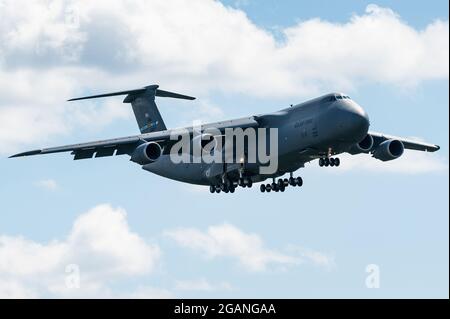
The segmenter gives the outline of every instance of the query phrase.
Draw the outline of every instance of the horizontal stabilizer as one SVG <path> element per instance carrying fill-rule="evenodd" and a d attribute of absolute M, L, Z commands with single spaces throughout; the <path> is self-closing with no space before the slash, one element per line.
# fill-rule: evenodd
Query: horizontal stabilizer
<path fill-rule="evenodd" d="M 154 95 L 161 97 L 167 97 L 181 99 L 192 100 L 196 99 L 193 97 L 176 93 L 162 90 L 160 90 L 158 85 L 151 85 L 138 89 L 128 90 L 102 94 L 82 97 L 69 99 L 68 101 L 73 101 L 89 99 L 108 97 L 112 96 L 127 95 L 131 95 L 143 93 L 147 91 L 154 91 Z"/>
<path fill-rule="evenodd" d="M 176 93 L 171 92 L 158 89 L 157 89 L 155 95 L 159 97 L 166 97 L 179 99 L 194 100 L 195 100 L 195 97 L 193 97 Z"/>

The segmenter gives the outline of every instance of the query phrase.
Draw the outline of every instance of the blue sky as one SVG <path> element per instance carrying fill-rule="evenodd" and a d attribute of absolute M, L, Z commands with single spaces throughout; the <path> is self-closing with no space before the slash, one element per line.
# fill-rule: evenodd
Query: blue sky
<path fill-rule="evenodd" d="M 226 1 L 220 2 L 192 1 L 189 8 L 176 0 L 141 4 L 139 10 L 123 9 L 121 0 L 111 6 L 101 1 L 87 5 L 69 1 L 50 6 L 34 0 L 24 11 L 17 1 L 0 1 L 0 164 L 2 207 L 0 211 L 0 297 L 191 297 L 342 298 L 445 297 L 449 296 L 448 141 L 448 1 L 413 2 L 405 1 L 339 1 Z M 330 91 L 345 91 L 369 113 L 372 130 L 400 136 L 420 138 L 443 147 L 437 154 L 409 153 L 391 163 L 382 163 L 365 156 L 342 156 L 343 167 L 320 170 L 315 162 L 296 172 L 304 178 L 304 187 L 275 194 L 261 194 L 257 188 L 212 196 L 206 188 L 182 184 L 147 173 L 125 156 L 74 162 L 69 154 L 16 159 L 6 159 L 15 152 L 42 147 L 138 134 L 132 111 L 118 99 L 70 104 L 63 101 L 81 94 L 138 87 L 158 82 L 162 88 L 199 97 L 196 101 L 157 100 L 168 127 L 190 125 L 194 119 L 217 120 L 273 111 Z M 380 289 L 368 289 L 365 284 L 368 264 L 378 264 L 380 271 Z M 79 289 L 65 286 L 68 264 L 77 264 L 81 277 Z M 327 46 L 318 50 L 316 44 L 322 40 Z"/>

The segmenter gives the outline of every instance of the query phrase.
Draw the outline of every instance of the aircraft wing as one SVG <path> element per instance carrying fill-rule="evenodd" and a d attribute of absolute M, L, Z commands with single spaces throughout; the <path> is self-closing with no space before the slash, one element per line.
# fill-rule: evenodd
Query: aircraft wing
<path fill-rule="evenodd" d="M 405 138 L 393 136 L 375 132 L 370 132 L 367 134 L 369 134 L 373 137 L 374 141 L 374 145 L 376 146 L 387 140 L 388 140 L 392 139 L 401 141 L 406 149 L 408 149 L 429 152 L 434 152 L 439 150 L 440 146 L 419 141 L 417 141 Z"/>
<path fill-rule="evenodd" d="M 126 137 L 82 143 L 34 150 L 21 153 L 10 156 L 11 158 L 56 153 L 67 152 L 71 151 L 74 156 L 74 160 L 102 157 L 117 155 L 127 154 L 131 155 L 133 151 L 139 144 L 152 141 L 161 143 L 162 144 L 169 144 L 171 133 L 175 132 L 179 129 L 174 129 L 149 133 Z M 240 127 L 244 129 L 250 127 L 256 127 L 260 124 L 252 117 L 209 124 L 202 126 L 202 129 L 206 129 L 214 127 L 222 131 L 227 127 L 232 128 Z M 193 127 L 183 128 L 192 135 L 193 131 Z"/>
<path fill-rule="evenodd" d="M 10 158 L 28 156 L 45 154 L 65 152 L 71 151 L 74 156 L 74 160 L 89 158 L 95 157 L 101 157 L 125 154 L 129 153 L 134 149 L 141 139 L 140 135 L 128 137 L 105 140 L 102 140 L 84 143 L 61 146 L 34 150 L 21 153 L 10 156 Z"/>

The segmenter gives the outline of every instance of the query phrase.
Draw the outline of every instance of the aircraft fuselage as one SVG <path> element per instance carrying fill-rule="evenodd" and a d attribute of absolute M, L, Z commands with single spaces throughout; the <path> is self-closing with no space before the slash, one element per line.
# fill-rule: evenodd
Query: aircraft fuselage
<path fill-rule="evenodd" d="M 252 181 L 257 182 L 267 178 L 280 176 L 288 172 L 292 172 L 303 166 L 307 162 L 317 158 L 320 153 L 324 156 L 338 154 L 346 151 L 352 145 L 361 141 L 367 135 L 369 127 L 369 119 L 367 113 L 355 102 L 348 98 L 332 99 L 328 101 L 322 97 L 272 113 L 256 116 L 263 121 L 265 128 L 278 128 L 278 169 L 274 174 L 268 175 L 257 174 L 258 165 L 247 165 L 246 173 L 252 173 Z M 157 161 L 143 166 L 144 170 L 172 179 L 193 184 L 208 185 L 213 183 L 212 179 L 217 179 L 218 175 L 211 176 L 208 172 L 212 165 L 224 165 L 207 163 L 173 163 L 168 154 L 161 156 Z M 236 174 L 232 165 L 228 165 L 230 174 Z M 309 149 L 314 150 L 314 154 L 309 154 Z M 223 167 L 223 173 L 227 172 L 227 167 Z"/>

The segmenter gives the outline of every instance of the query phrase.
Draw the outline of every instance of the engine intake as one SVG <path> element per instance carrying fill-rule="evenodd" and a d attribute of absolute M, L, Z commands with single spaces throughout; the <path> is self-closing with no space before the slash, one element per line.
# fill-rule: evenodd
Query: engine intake
<path fill-rule="evenodd" d="M 388 161 L 393 160 L 398 158 L 403 154 L 404 150 L 404 146 L 402 142 L 398 140 L 387 140 L 383 142 L 374 150 L 373 157 L 382 161 Z"/>
<path fill-rule="evenodd" d="M 142 144 L 137 147 L 134 151 L 131 156 L 131 161 L 135 162 L 141 165 L 149 164 L 150 163 L 154 162 L 161 156 L 162 152 L 162 148 L 158 143 L 154 142 L 150 142 L 148 143 Z"/>
<path fill-rule="evenodd" d="M 359 154 L 362 153 L 368 153 L 373 148 L 374 142 L 373 137 L 369 134 L 367 134 L 364 139 L 360 142 L 351 146 L 351 147 L 348 152 L 353 155 Z"/>

